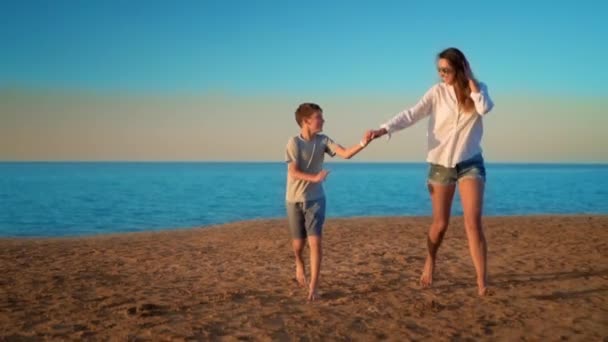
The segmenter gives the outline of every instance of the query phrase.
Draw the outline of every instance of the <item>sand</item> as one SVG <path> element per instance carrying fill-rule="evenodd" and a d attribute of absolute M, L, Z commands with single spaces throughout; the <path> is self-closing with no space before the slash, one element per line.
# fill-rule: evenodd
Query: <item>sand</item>
<path fill-rule="evenodd" d="M 79 238 L 35 239 L 0 239 L 0 340 L 263 340 L 471 340 L 551 340 L 608 341 L 608 216 L 538 216 L 534 217 L 486 217 L 484 223 L 488 242 L 490 284 L 494 291 L 494 296 L 479 298 L 461 217 L 453 218 L 440 252 L 433 287 L 421 290 L 418 281 L 425 257 L 425 235 L 430 219 L 411 217 L 332 219 L 325 224 L 324 257 L 321 274 L 321 301 L 306 303 L 306 290 L 296 286 L 289 236 L 283 219 L 242 222 L 211 227 Z"/>

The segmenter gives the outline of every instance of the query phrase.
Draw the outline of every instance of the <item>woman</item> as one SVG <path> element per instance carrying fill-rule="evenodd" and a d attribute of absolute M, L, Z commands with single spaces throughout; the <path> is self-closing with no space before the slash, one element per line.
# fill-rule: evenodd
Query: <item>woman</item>
<path fill-rule="evenodd" d="M 432 204 L 432 223 L 428 231 L 427 242 L 428 253 L 420 280 L 422 286 L 428 288 L 431 284 L 438 250 L 448 226 L 452 201 L 457 183 L 460 193 L 469 248 L 477 275 L 478 294 L 482 296 L 488 293 L 486 274 L 487 248 L 481 221 L 485 180 L 485 168 L 480 144 L 483 132 L 482 117 L 492 109 L 493 104 L 488 94 L 486 86 L 475 79 L 464 53 L 455 48 L 448 48 L 437 55 L 437 69 L 442 82 L 433 86 L 414 107 L 399 113 L 377 130 L 372 130 L 369 134 L 375 138 L 407 128 L 423 118 L 429 116 L 428 133 L 428 151 L 427 160 L 429 164 L 428 187 Z"/>

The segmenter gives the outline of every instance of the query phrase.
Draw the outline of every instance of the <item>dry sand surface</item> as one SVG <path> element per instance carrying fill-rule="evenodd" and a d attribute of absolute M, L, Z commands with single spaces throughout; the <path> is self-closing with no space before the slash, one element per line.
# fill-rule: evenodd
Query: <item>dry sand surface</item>
<path fill-rule="evenodd" d="M 296 287 L 292 254 L 285 220 L 260 220 L 196 229 L 77 238 L 43 239 L 0 239 L 0 340 L 364 340 L 538 340 L 608 341 L 608 216 L 543 216 L 539 217 L 487 217 L 484 221 L 488 243 L 490 284 L 495 291 L 491 297 L 478 298 L 474 273 L 461 218 L 454 217 L 439 254 L 433 289 L 423 290 L 417 285 L 425 254 L 425 235 L 430 219 L 410 217 L 331 219 L 326 223 L 324 239 L 324 259 L 321 274 L 321 301 L 306 303 L 306 290 Z"/>

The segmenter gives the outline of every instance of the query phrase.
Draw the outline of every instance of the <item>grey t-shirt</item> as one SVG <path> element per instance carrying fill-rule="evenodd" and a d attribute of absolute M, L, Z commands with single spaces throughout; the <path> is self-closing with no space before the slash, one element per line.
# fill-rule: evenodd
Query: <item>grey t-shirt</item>
<path fill-rule="evenodd" d="M 285 163 L 295 162 L 300 171 L 311 174 L 315 174 L 321 171 L 323 166 L 325 152 L 333 157 L 335 154 L 335 150 L 338 145 L 330 138 L 322 134 L 317 134 L 309 141 L 304 139 L 299 135 L 291 138 L 287 141 Z M 317 183 L 291 178 L 288 173 L 287 177 L 286 196 L 286 202 L 303 202 L 323 198 L 324 194 L 322 183 Z"/>

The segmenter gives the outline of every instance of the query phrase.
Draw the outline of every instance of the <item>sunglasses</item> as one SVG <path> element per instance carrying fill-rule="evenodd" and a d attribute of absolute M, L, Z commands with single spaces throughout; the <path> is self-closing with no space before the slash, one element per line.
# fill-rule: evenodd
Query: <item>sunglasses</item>
<path fill-rule="evenodd" d="M 438 67 L 437 70 L 439 73 L 444 74 L 449 74 L 453 73 L 453 69 L 451 68 L 444 68 Z"/>

